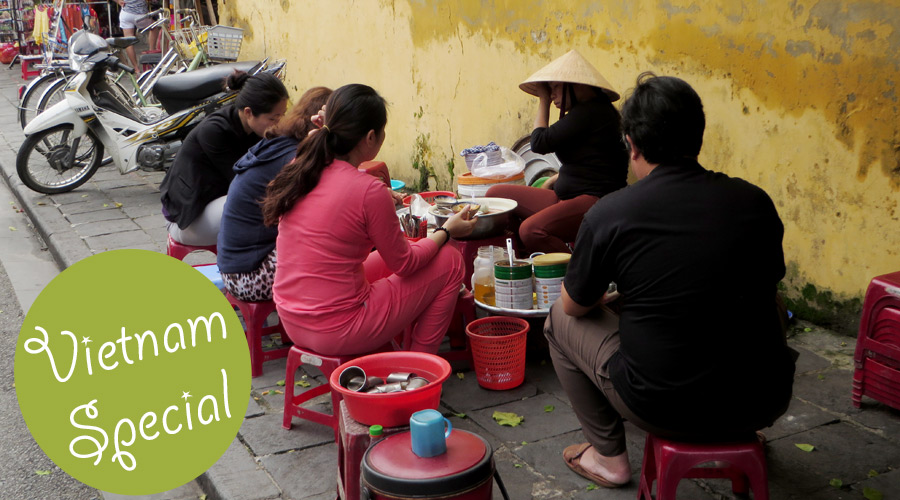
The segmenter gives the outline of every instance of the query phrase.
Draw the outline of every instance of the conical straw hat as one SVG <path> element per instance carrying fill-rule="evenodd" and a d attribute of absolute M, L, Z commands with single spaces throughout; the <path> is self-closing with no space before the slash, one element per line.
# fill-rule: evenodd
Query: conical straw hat
<path fill-rule="evenodd" d="M 620 98 L 619 94 L 615 91 L 610 83 L 601 75 L 599 71 L 584 58 L 577 50 L 573 49 L 550 63 L 536 72 L 518 86 L 528 94 L 537 95 L 538 82 L 562 82 L 583 84 L 599 88 L 614 102 Z"/>

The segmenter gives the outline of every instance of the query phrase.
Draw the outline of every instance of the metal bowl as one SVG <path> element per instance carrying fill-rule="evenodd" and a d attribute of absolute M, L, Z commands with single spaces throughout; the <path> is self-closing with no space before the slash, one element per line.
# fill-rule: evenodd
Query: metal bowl
<path fill-rule="evenodd" d="M 482 212 L 478 214 L 476 223 L 472 234 L 461 240 L 475 240 L 489 238 L 503 234 L 507 228 L 510 214 L 517 206 L 516 201 L 503 198 L 478 198 L 460 200 L 458 204 L 463 205 L 468 203 L 481 205 Z M 452 209 L 434 206 L 428 211 L 435 219 L 436 224 L 439 228 L 447 221 L 452 214 Z"/>

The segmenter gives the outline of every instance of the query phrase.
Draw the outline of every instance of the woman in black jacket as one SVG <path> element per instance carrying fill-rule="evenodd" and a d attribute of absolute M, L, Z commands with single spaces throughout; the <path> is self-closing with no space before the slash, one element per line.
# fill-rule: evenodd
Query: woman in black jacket
<path fill-rule="evenodd" d="M 229 185 L 234 176 L 233 168 L 236 161 L 261 139 L 267 129 L 278 123 L 287 110 L 288 93 L 282 82 L 267 72 L 252 76 L 242 72 L 236 72 L 225 80 L 226 89 L 240 91 L 234 102 L 210 115 L 188 134 L 160 187 L 163 214 L 168 221 L 167 228 L 170 236 L 176 241 L 184 244 L 202 246 L 216 245 L 222 213 Z"/>

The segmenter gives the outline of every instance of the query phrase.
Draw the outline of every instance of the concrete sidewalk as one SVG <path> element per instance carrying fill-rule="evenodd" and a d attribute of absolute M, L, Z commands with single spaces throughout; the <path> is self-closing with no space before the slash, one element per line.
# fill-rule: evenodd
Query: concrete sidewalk
<path fill-rule="evenodd" d="M 854 340 L 799 321 L 793 330 L 790 344 L 800 352 L 792 406 L 773 428 L 766 429 L 770 490 L 772 499 L 861 499 L 865 488 L 882 493 L 883 499 L 900 498 L 900 413 L 868 399 L 861 410 L 853 407 L 850 400 Z M 636 498 L 645 434 L 629 426 L 628 449 L 634 472 L 632 484 L 616 490 L 594 489 L 588 481 L 569 471 L 560 457 L 563 447 L 584 440 L 580 427 L 548 361 L 539 354 L 530 358 L 524 385 L 510 391 L 495 392 L 481 389 L 470 371 L 462 377 L 452 376 L 444 385 L 441 408 L 457 428 L 470 430 L 486 438 L 493 446 L 496 465 L 513 499 Z M 17 86 L 23 83 L 17 70 L 0 70 L 0 170 L 62 269 L 94 253 L 123 248 L 137 248 L 165 252 L 166 232 L 160 210 L 158 186 L 163 174 L 142 172 L 121 176 L 113 166 L 102 167 L 90 182 L 72 192 L 48 197 L 26 189 L 15 174 L 15 156 L 24 137 L 16 120 Z M 294 418 L 293 430 L 281 429 L 283 398 L 278 382 L 285 378 L 284 359 L 267 363 L 263 376 L 253 380 L 253 394 L 241 431 L 221 460 L 199 479 L 208 497 L 235 500 L 276 499 L 334 499 L 337 453 L 331 429 Z M 684 498 L 734 498 L 725 480 L 684 480 L 678 492 Z M 526 418 L 519 427 L 500 427 L 490 417 L 495 410 L 514 412 Z M 794 446 L 799 442 L 815 445 L 815 451 L 807 453 Z M 307 378 L 315 385 L 326 381 L 310 372 Z M 844 486 L 838 489 L 828 483 L 838 478 Z M 316 404 L 328 406 L 329 398 L 321 398 Z M 185 498 L 163 494 L 152 498 Z"/>

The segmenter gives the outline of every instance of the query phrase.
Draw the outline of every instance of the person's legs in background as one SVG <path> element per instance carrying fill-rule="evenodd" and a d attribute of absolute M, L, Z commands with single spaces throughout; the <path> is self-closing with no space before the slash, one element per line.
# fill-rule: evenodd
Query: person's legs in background
<path fill-rule="evenodd" d="M 509 228 L 516 236 L 517 248 L 527 248 L 520 233 L 520 227 L 524 220 L 560 201 L 552 189 L 533 188 L 521 185 L 501 184 L 488 189 L 486 196 L 491 197 L 511 199 L 517 202 L 517 207 L 512 213 Z M 531 251 L 523 250 L 523 253 L 531 253 Z"/>
<path fill-rule="evenodd" d="M 571 199 L 559 201 L 543 209 L 529 217 L 522 223 L 519 229 L 519 235 L 526 249 L 532 252 L 536 251 L 549 252 L 560 252 L 571 253 L 567 243 L 574 242 L 585 214 L 598 200 L 597 196 L 581 195 Z"/>

